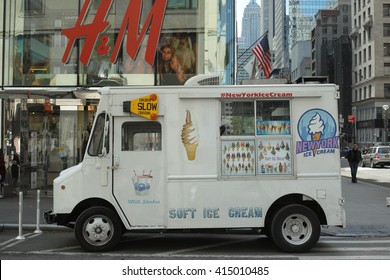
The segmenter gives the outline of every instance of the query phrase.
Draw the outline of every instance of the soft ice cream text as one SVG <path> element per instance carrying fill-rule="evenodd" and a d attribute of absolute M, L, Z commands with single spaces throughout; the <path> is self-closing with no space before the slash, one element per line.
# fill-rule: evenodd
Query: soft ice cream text
<path fill-rule="evenodd" d="M 197 215 L 197 208 L 173 208 L 169 209 L 169 219 L 189 219 L 202 218 L 207 219 L 220 218 L 220 216 L 224 214 L 220 213 L 220 208 L 216 207 L 207 208 L 207 207 L 202 209 L 202 211 Z M 262 207 L 229 207 L 226 213 L 227 217 L 232 218 L 262 218 Z"/>

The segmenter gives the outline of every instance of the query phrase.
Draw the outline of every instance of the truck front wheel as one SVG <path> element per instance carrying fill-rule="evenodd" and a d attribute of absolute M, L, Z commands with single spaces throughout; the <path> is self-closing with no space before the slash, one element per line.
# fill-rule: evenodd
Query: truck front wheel
<path fill-rule="evenodd" d="M 319 238 L 321 230 L 319 220 L 316 214 L 308 207 L 301 205 L 288 205 L 277 211 L 273 218 L 271 226 L 271 236 L 275 244 L 283 251 L 293 253 L 299 253 L 308 251 L 316 244 Z"/>
<path fill-rule="evenodd" d="M 98 207 L 92 207 L 81 213 L 76 222 L 75 227 L 75 237 L 83 249 L 90 251 L 98 252 L 112 250 L 119 242 L 121 234 L 121 223 L 116 213 L 109 208 L 96 206 Z"/>

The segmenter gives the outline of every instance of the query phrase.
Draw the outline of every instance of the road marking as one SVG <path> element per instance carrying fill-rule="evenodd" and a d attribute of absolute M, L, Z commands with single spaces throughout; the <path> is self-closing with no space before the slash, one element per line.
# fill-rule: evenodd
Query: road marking
<path fill-rule="evenodd" d="M 390 245 L 390 240 L 353 240 L 323 240 L 319 239 L 321 240 L 317 243 L 320 244 L 336 244 L 340 243 L 353 244 L 357 244 L 364 243 L 364 244 L 371 243 L 369 244 L 380 243 L 378 244 L 389 243 Z"/>
<path fill-rule="evenodd" d="M 38 236 L 42 234 L 43 233 L 28 233 L 22 236 L 26 238 L 27 239 L 16 239 L 14 238 L 6 241 L 2 243 L 0 243 L 0 251 L 7 249 L 16 245 L 27 240 Z"/>
<path fill-rule="evenodd" d="M 161 256 L 161 257 L 165 256 L 176 255 L 188 252 L 201 250 L 219 247 L 234 244 L 241 243 L 253 240 L 258 239 L 258 236 L 254 236 L 256 237 L 242 239 L 224 242 L 221 242 L 216 244 L 199 246 L 195 247 L 192 247 L 184 249 L 170 251 L 163 253 L 151 254 L 154 256 Z"/>

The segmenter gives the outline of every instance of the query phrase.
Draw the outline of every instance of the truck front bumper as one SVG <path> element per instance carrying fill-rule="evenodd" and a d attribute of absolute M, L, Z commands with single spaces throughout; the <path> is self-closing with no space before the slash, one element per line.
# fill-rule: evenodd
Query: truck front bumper
<path fill-rule="evenodd" d="M 44 212 L 44 218 L 47 224 L 52 224 L 57 222 L 57 215 L 52 212 L 54 211 L 50 210 L 48 210 Z"/>

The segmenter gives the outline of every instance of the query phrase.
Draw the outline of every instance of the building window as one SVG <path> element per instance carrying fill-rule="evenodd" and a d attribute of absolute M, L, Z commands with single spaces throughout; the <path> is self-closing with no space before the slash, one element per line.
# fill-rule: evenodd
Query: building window
<path fill-rule="evenodd" d="M 349 31 L 348 26 L 343 26 L 343 35 L 348 35 L 349 33 Z"/>
<path fill-rule="evenodd" d="M 383 46 L 384 52 L 384 56 L 390 56 L 390 43 L 384 43 L 384 48 Z"/>
<path fill-rule="evenodd" d="M 384 23 L 383 26 L 383 36 L 388 37 L 390 36 L 390 23 Z"/>
<path fill-rule="evenodd" d="M 390 98 L 390 84 L 384 84 L 384 97 L 386 98 Z"/>
<path fill-rule="evenodd" d="M 371 56 L 372 49 L 370 45 L 368 48 L 368 60 L 371 60 L 372 54 Z"/>
<path fill-rule="evenodd" d="M 348 23 L 349 19 L 348 15 L 343 15 L 343 23 Z"/>
<path fill-rule="evenodd" d="M 43 15 L 44 13 L 44 5 L 43 0 L 24 0 L 23 5 L 24 3 L 24 10 L 25 14 L 30 16 L 39 15 Z"/>
<path fill-rule="evenodd" d="M 390 4 L 383 4 L 383 16 L 386 17 L 390 17 Z"/>
<path fill-rule="evenodd" d="M 369 76 L 367 77 L 371 78 L 372 74 L 372 67 L 373 66 L 369 65 L 368 70 L 368 74 Z"/>
<path fill-rule="evenodd" d="M 332 34 L 337 34 L 337 27 L 333 27 L 332 30 Z"/>
<path fill-rule="evenodd" d="M 384 63 L 384 75 L 386 76 L 390 76 L 390 63 Z"/>
<path fill-rule="evenodd" d="M 368 88 L 368 98 L 371 98 L 372 96 L 372 85 L 369 85 Z"/>
<path fill-rule="evenodd" d="M 198 8 L 198 0 L 168 0 L 167 7 L 167 9 L 194 9 Z"/>
<path fill-rule="evenodd" d="M 322 27 L 322 32 L 323 34 L 327 34 L 327 27 L 325 26 L 326 27 Z"/>

